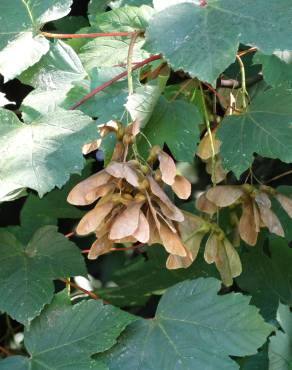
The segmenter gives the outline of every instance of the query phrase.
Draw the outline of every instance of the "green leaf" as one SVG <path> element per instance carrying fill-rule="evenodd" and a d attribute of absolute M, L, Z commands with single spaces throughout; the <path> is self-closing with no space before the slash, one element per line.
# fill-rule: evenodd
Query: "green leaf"
<path fill-rule="evenodd" d="M 152 6 L 152 0 L 114 0 L 110 2 L 111 7 L 114 8 L 118 8 L 126 6 L 137 6 L 147 5 Z"/>
<path fill-rule="evenodd" d="M 256 355 L 248 357 L 244 361 L 244 363 L 242 367 L 239 368 L 242 370 L 261 370 L 268 369 L 268 363 L 269 365 L 268 358 L 268 347 L 266 343 L 264 346 Z"/>
<path fill-rule="evenodd" d="M 238 178 L 253 162 L 253 154 L 256 153 L 262 156 L 270 158 L 277 158 L 284 162 L 292 162 L 292 128 L 291 124 L 292 118 L 292 93 L 281 89 L 270 89 L 264 93 L 257 95 L 248 108 L 247 112 L 242 114 L 225 117 L 219 127 L 217 133 L 217 137 L 222 143 L 220 150 L 224 167 L 229 170 L 232 170 Z"/>
<path fill-rule="evenodd" d="M 25 248 L 13 235 L 2 229 L 1 231 L 0 246 L 1 251 L 0 256 L 0 309 L 7 312 L 9 315 L 18 321 L 27 325 L 34 317 L 38 315 L 46 303 L 48 303 L 52 300 L 54 291 L 53 279 L 86 274 L 85 264 L 79 251 L 73 243 L 57 232 L 57 227 L 53 226 L 45 226 L 38 230 Z"/>
<path fill-rule="evenodd" d="M 30 118 L 31 110 L 45 114 L 55 109 L 65 98 L 67 93 L 73 86 L 74 82 L 83 80 L 87 75 L 83 67 L 79 58 L 73 49 L 68 45 L 61 41 L 57 41 L 51 44 L 49 52 L 36 64 L 20 75 L 19 79 L 25 84 L 33 86 L 35 89 L 23 100 L 21 108 L 25 112 L 24 118 Z"/>
<path fill-rule="evenodd" d="M 277 319 L 283 331 L 278 330 L 275 336 L 272 336 L 270 340 L 269 351 L 269 370 L 291 370 L 292 366 L 292 316 L 289 307 L 281 304 L 280 303 L 277 314 Z"/>
<path fill-rule="evenodd" d="M 5 82 L 15 77 L 32 65 L 39 61 L 42 56 L 48 52 L 49 48 L 49 41 L 38 32 L 45 23 L 64 17 L 70 12 L 70 8 L 73 2 L 72 0 L 1 0 L 0 7 L 1 20 L 0 27 L 0 72 L 4 77 Z"/>
<path fill-rule="evenodd" d="M 89 141 L 94 139 L 97 135 L 95 125 L 90 118 L 77 111 L 67 111 L 59 109 L 47 115 L 41 116 L 30 124 L 22 123 L 13 112 L 4 109 L 0 109 L 0 118 L 1 122 L 0 129 L 0 152 L 1 156 L 0 163 L 0 199 L 12 191 L 23 188 L 28 187 L 37 191 L 41 197 L 56 186 L 60 188 L 68 180 L 71 173 L 79 173 L 83 167 L 84 162 L 81 150 L 82 145 Z"/>
<path fill-rule="evenodd" d="M 275 319 L 279 301 L 286 304 L 292 305 L 292 274 L 291 270 L 292 258 L 292 251 L 288 246 L 287 241 L 278 238 L 270 241 L 269 250 L 270 256 L 264 253 L 262 247 L 258 246 L 255 248 L 249 248 L 247 253 L 242 253 L 241 258 L 243 266 L 243 272 L 236 280 L 241 289 L 252 295 L 252 303 L 259 307 L 261 313 L 265 319 L 270 321 Z"/>
<path fill-rule="evenodd" d="M 116 339 L 129 323 L 135 320 L 135 317 L 112 306 L 105 305 L 100 301 L 89 300 L 81 302 L 73 306 L 53 303 L 45 309 L 39 317 L 34 320 L 26 331 L 24 340 L 25 346 L 30 356 L 28 369 L 40 370 L 47 369 L 57 369 L 106 370 L 107 368 L 101 362 L 92 360 L 90 356 L 96 353 L 106 351 L 116 343 Z"/>
<path fill-rule="evenodd" d="M 175 158 L 179 161 L 187 161 L 192 162 L 193 158 L 199 138 L 199 125 L 202 121 L 200 114 L 195 106 L 184 101 L 178 101 L 168 102 L 164 97 L 160 97 L 151 117 L 143 132 L 152 145 L 159 145 L 162 147 L 165 142 L 167 144 Z M 141 139 L 141 152 L 146 153 L 148 149 L 147 144 L 144 139 Z"/>
<path fill-rule="evenodd" d="M 101 13 L 103 13 L 106 9 L 110 0 L 90 0 L 89 4 L 88 5 L 88 16 L 90 20 L 95 18 L 96 14 Z"/>
<path fill-rule="evenodd" d="M 255 307 L 249 305 L 249 298 L 240 294 L 217 295 L 221 283 L 213 278 L 201 279 L 186 281 L 176 285 L 168 290 L 163 296 L 159 303 L 154 320 L 140 320 L 130 325 L 121 337 L 118 345 L 101 358 L 105 358 L 110 370 L 123 369 L 123 370 L 134 369 L 144 370 L 163 369 L 189 370 L 194 369 L 227 370 L 239 369 L 237 365 L 229 356 L 243 356 L 256 353 L 257 348 L 263 344 L 271 331 L 272 327 L 263 320 Z"/>
<path fill-rule="evenodd" d="M 262 64 L 263 73 L 265 81 L 271 86 L 280 87 L 285 87 L 292 88 L 292 53 L 288 51 L 282 52 L 277 52 L 273 55 L 265 55 L 257 52 L 252 61 L 257 64 Z"/>
<path fill-rule="evenodd" d="M 47 225 L 57 225 L 58 219 L 66 218 L 71 219 L 80 218 L 83 216 L 84 212 L 76 207 L 72 207 L 67 201 L 67 196 L 72 188 L 83 179 L 89 177 L 91 173 L 90 162 L 89 162 L 82 172 L 82 177 L 75 175 L 72 176 L 67 184 L 61 189 L 55 189 L 40 199 L 37 195 L 30 193 L 25 202 L 20 212 L 20 226 L 10 226 L 5 229 L 15 235 L 17 239 L 23 243 L 27 243 L 31 238 L 38 228 Z"/>
<path fill-rule="evenodd" d="M 97 291 L 98 295 L 102 297 L 112 304 L 120 306 L 141 306 L 154 294 L 159 294 L 166 289 L 175 284 L 190 278 L 199 277 L 219 276 L 213 265 L 206 264 L 202 257 L 198 257 L 194 263 L 188 269 L 168 270 L 165 266 L 167 254 L 162 247 L 157 245 L 149 248 L 147 252 L 147 261 L 143 258 L 136 258 L 130 263 L 114 273 L 111 279 L 118 287 L 103 288 Z"/>
<path fill-rule="evenodd" d="M 116 9 L 102 14 L 98 14 L 95 18 L 91 17 L 91 24 L 99 27 L 102 32 L 132 32 L 140 30 L 143 31 L 147 28 L 149 20 L 154 13 L 154 9 L 143 4 L 140 8 L 131 6 Z"/>
<path fill-rule="evenodd" d="M 144 128 L 148 122 L 159 99 L 165 88 L 169 76 L 168 73 L 165 77 L 164 75 L 159 76 L 155 83 L 151 83 L 143 85 L 137 88 L 134 93 L 128 96 L 125 106 L 127 110 L 130 114 L 133 121 L 135 120 L 139 122 L 140 128 Z"/>
<path fill-rule="evenodd" d="M 291 21 L 292 15 L 292 6 L 290 0 L 282 0 L 275 2 L 268 2 L 264 0 L 259 0 L 255 2 L 246 2 L 246 0 L 208 0 L 206 7 L 199 6 L 199 2 L 193 3 L 182 3 L 168 7 L 154 15 L 150 21 L 146 34 L 146 50 L 152 53 L 162 53 L 175 70 L 181 69 L 202 80 L 215 84 L 216 78 L 234 61 L 239 43 L 257 46 L 262 51 L 266 54 L 270 54 L 277 50 L 292 50 L 292 41 L 289 35 L 292 29 Z"/>
<path fill-rule="evenodd" d="M 12 356 L 0 361 L 0 370 L 29 370 L 29 360 L 26 358 L 22 356 Z"/>
<path fill-rule="evenodd" d="M 126 39 L 123 37 L 117 37 L 113 38 L 105 37 L 99 37 L 88 42 L 80 48 L 79 55 L 85 69 L 89 72 L 96 67 L 111 67 L 116 66 L 127 63 L 127 59 L 130 41 L 130 38 Z M 147 52 L 141 49 L 144 41 L 140 36 L 137 40 L 133 49 L 133 53 L 132 58 L 133 62 L 139 62 L 143 60 L 149 56 Z"/>
<path fill-rule="evenodd" d="M 98 118 L 98 123 L 105 123 L 111 120 L 121 120 L 122 117 L 125 111 L 124 105 L 126 102 L 128 94 L 128 87 L 127 82 L 125 79 L 115 83 L 101 91 L 85 102 L 79 107 L 77 109 L 92 117 Z M 85 95 L 97 87 L 108 81 L 118 74 L 125 70 L 121 68 L 107 68 L 96 68 L 91 71 L 89 80 L 85 80 L 76 84 L 68 93 L 66 98 L 62 105 L 64 108 L 68 108 L 81 99 Z"/>

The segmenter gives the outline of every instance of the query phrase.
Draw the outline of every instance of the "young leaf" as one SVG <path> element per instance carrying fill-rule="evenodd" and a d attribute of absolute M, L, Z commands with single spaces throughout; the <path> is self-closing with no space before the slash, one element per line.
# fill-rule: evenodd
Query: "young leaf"
<path fill-rule="evenodd" d="M 0 247 L 1 251 L 0 256 L 0 309 L 7 312 L 12 317 L 23 324 L 28 325 L 31 320 L 40 313 L 45 304 L 52 300 L 54 292 L 54 286 L 52 280 L 57 278 L 87 274 L 82 256 L 73 243 L 57 232 L 57 227 L 53 226 L 44 226 L 37 231 L 26 247 L 19 243 L 17 239 L 11 234 L 4 230 L 1 230 Z"/>
<path fill-rule="evenodd" d="M 94 354 L 108 350 L 116 343 L 116 339 L 129 323 L 135 321 L 135 317 L 114 307 L 109 305 L 105 305 L 100 301 L 89 300 L 81 302 L 72 306 L 70 304 L 64 305 L 64 303 L 54 302 L 43 311 L 41 315 L 32 322 L 30 326 L 25 332 L 24 340 L 25 346 L 30 356 L 27 360 L 21 359 L 27 366 L 20 369 L 23 370 L 33 369 L 40 370 L 45 368 L 49 369 L 77 369 L 85 370 L 92 369 L 96 370 L 103 369 L 107 369 L 99 362 L 93 361 L 90 356 Z M 18 362 L 22 361 L 18 356 Z M 5 360 L 8 364 L 10 360 Z"/>
<path fill-rule="evenodd" d="M 41 197 L 56 186 L 60 188 L 68 180 L 71 173 L 79 173 L 83 167 L 84 162 L 81 150 L 82 145 L 96 137 L 96 127 L 90 118 L 77 111 L 65 111 L 60 109 L 38 118 L 33 122 L 29 124 L 21 122 L 13 112 L 4 109 L 0 109 L 0 117 L 1 121 L 0 132 L 0 200 L 7 194 L 14 190 L 28 187 L 37 191 Z"/>
<path fill-rule="evenodd" d="M 256 353 L 257 349 L 265 342 L 272 329 L 270 325 L 265 323 L 255 307 L 249 305 L 250 298 L 237 293 L 220 296 L 216 294 L 220 287 L 220 282 L 212 278 L 206 279 L 201 278 L 196 280 L 186 281 L 171 288 L 165 293 L 159 303 L 154 320 L 140 320 L 130 325 L 123 334 L 118 344 L 106 354 L 100 356 L 107 364 L 110 370 L 115 370 L 119 368 L 124 370 L 133 369 L 151 370 L 156 369 L 169 369 L 173 368 L 180 370 L 203 368 L 213 370 L 237 370 L 238 366 L 229 356 L 242 356 Z"/>
<path fill-rule="evenodd" d="M 284 162 L 292 162 L 292 130 L 291 126 L 292 114 L 292 92 L 281 89 L 271 89 L 256 96 L 249 107 L 247 112 L 242 114 L 225 117 L 217 130 L 217 137 L 222 143 L 220 150 L 223 162 L 223 166 L 227 169 L 233 171 L 238 178 L 253 162 L 253 154 L 257 153 L 262 156 L 270 158 L 277 158 Z"/>
<path fill-rule="evenodd" d="M 42 56 L 48 52 L 50 43 L 45 37 L 38 33 L 43 25 L 48 22 L 61 18 L 68 14 L 73 1 L 71 0 L 42 0 L 41 2 L 37 0 L 21 0 L 1 0 L 0 7 L 1 20 L 0 27 L 0 73 L 4 76 L 4 80 L 7 81 L 17 76 L 27 68 L 39 61 Z"/>

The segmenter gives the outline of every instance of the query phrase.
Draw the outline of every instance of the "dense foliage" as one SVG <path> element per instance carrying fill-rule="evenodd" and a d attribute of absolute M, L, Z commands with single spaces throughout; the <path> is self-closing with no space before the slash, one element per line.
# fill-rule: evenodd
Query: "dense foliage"
<path fill-rule="evenodd" d="M 292 0 L 92 0 L 83 2 L 83 10 L 76 12 L 76 0 L 0 0 L 0 71 L 2 78 L 0 97 L 0 324 L 0 370 L 59 369 L 88 370 L 234 370 L 288 370 L 292 368 L 292 269 L 292 89 Z"/>

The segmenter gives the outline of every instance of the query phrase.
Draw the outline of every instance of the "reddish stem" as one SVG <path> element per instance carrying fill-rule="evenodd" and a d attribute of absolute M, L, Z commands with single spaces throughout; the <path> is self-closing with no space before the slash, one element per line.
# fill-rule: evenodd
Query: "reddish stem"
<path fill-rule="evenodd" d="M 68 38 L 72 39 L 85 38 L 107 37 L 122 36 L 128 36 L 128 37 L 133 35 L 133 32 L 119 32 L 101 33 L 77 34 L 65 34 L 55 33 L 45 32 L 41 32 L 42 35 L 48 38 L 64 39 L 68 39 Z"/>
<path fill-rule="evenodd" d="M 142 247 L 146 244 L 141 243 L 139 244 L 128 247 L 116 248 L 111 248 L 110 251 L 121 251 L 134 250 Z M 81 253 L 86 254 L 90 252 L 90 249 L 86 249 L 81 251 L 83 252 Z"/>
<path fill-rule="evenodd" d="M 76 284 L 68 280 L 64 279 L 58 279 L 61 281 L 65 283 L 66 284 L 68 284 L 74 288 L 81 291 L 86 294 L 92 298 L 96 300 L 100 299 L 96 294 L 83 288 Z"/>
<path fill-rule="evenodd" d="M 68 109 L 70 110 L 74 110 L 77 108 L 96 94 L 111 85 L 115 82 L 127 76 L 128 71 L 125 71 L 117 75 L 110 80 L 97 87 L 90 92 Z M 138 63 L 133 66 L 132 67 L 132 71 L 133 71 L 153 61 L 161 59 L 161 55 L 154 55 L 150 57 L 141 62 Z"/>
<path fill-rule="evenodd" d="M 2 346 L 0 346 L 0 352 L 1 352 L 7 356 L 8 358 L 8 356 L 12 356 L 12 353 L 8 350 Z"/>
<path fill-rule="evenodd" d="M 252 47 L 252 48 L 242 51 L 236 54 L 240 57 L 241 57 L 245 55 L 250 53 L 258 51 L 257 50 L 257 49 L 256 47 Z"/>
<path fill-rule="evenodd" d="M 69 238 L 75 234 L 74 232 L 70 232 L 70 233 L 63 235 L 67 238 Z"/>

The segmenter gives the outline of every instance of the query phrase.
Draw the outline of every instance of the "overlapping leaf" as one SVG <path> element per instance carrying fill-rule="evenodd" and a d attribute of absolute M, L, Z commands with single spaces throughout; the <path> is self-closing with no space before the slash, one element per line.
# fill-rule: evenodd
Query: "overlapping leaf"
<path fill-rule="evenodd" d="M 163 97 L 161 97 L 158 102 L 148 123 L 143 131 L 143 132 L 152 145 L 158 145 L 162 147 L 166 143 L 177 161 L 187 161 L 191 162 L 195 151 L 196 145 L 199 140 L 199 126 L 202 122 L 202 119 L 196 107 L 195 106 L 184 101 L 177 101 L 169 102 Z M 141 145 L 142 151 L 146 152 L 147 144 L 141 138 Z"/>
<path fill-rule="evenodd" d="M 108 305 L 104 306 L 101 301 L 83 301 L 73 306 L 63 301 L 57 296 L 51 305 L 43 311 L 41 316 L 35 319 L 25 333 L 24 343 L 27 350 L 30 355 L 29 359 L 19 357 L 13 358 L 0 362 L 0 368 L 6 369 L 9 364 L 19 365 L 21 370 L 27 370 L 32 368 L 36 370 L 41 370 L 45 368 L 55 369 L 106 370 L 107 368 L 102 362 L 93 360 L 90 356 L 96 353 L 106 351 L 116 343 L 116 339 L 119 335 L 129 323 L 135 320 L 134 316 Z"/>
<path fill-rule="evenodd" d="M 61 189 L 55 189 L 40 199 L 37 195 L 30 193 L 25 202 L 20 212 L 20 226 L 11 226 L 6 229 L 17 237 L 18 240 L 23 243 L 27 243 L 31 238 L 37 229 L 46 225 L 57 225 L 58 219 L 66 218 L 73 219 L 82 217 L 84 212 L 77 208 L 70 206 L 66 200 L 68 194 L 72 187 L 80 181 L 80 176 L 76 175 L 73 175 L 65 186 Z M 82 172 L 82 178 L 88 177 L 90 174 L 90 161 Z"/>
<path fill-rule="evenodd" d="M 98 119 L 98 123 L 105 123 L 112 119 L 117 120 L 121 120 L 125 109 L 124 105 L 127 99 L 128 93 L 127 80 L 121 80 L 101 91 L 90 99 L 85 102 L 78 109 L 87 114 Z M 68 108 L 85 95 L 98 86 L 99 86 L 108 81 L 116 75 L 124 71 L 122 68 L 111 68 L 108 67 L 104 68 L 96 68 L 91 71 L 89 79 L 83 81 L 75 84 L 75 86 L 69 91 L 65 100 L 62 104 L 63 107 Z"/>
<path fill-rule="evenodd" d="M 60 109 L 38 118 L 34 122 L 27 124 L 19 121 L 16 115 L 10 111 L 4 109 L 0 109 L 0 118 L 1 122 L 0 129 L 0 151 L 1 155 L 0 164 L 0 200 L 12 191 L 27 187 L 36 190 L 40 196 L 53 189 L 55 186 L 60 187 L 68 180 L 71 173 L 79 173 L 83 167 L 84 162 L 81 151 L 82 145 L 97 137 L 96 126 L 90 118 L 77 111 L 65 111 Z"/>
<path fill-rule="evenodd" d="M 122 307 L 130 305 L 135 306 L 143 305 L 152 295 L 162 291 L 177 283 L 187 279 L 201 276 L 208 277 L 213 276 L 217 278 L 218 274 L 214 266 L 208 265 L 204 262 L 202 256 L 198 257 L 196 261 L 188 269 L 168 270 L 165 266 L 165 261 L 167 257 L 166 253 L 159 245 L 148 248 L 147 254 L 148 258 L 146 262 L 144 258 L 137 258 L 130 263 L 114 273 L 112 279 L 117 285 L 117 287 L 110 287 L 101 289 L 97 291 L 98 294 L 111 303 Z"/>
<path fill-rule="evenodd" d="M 79 52 L 79 56 L 81 60 L 86 71 L 89 72 L 95 67 L 111 67 L 120 65 L 124 65 L 127 63 L 127 59 L 130 41 L 130 38 L 118 37 L 111 38 L 107 37 L 99 37 L 88 42 L 80 48 Z M 146 51 L 141 49 L 144 42 L 142 38 L 139 37 L 133 49 L 133 53 L 132 60 L 135 62 L 139 62 L 143 60 L 149 56 L 149 55 Z"/>
<path fill-rule="evenodd" d="M 25 71 L 19 78 L 22 82 L 35 88 L 23 101 L 21 109 L 24 111 L 26 117 L 30 115 L 34 111 L 40 112 L 44 114 L 54 110 L 65 98 L 67 93 L 72 87 L 74 82 L 83 80 L 87 75 L 78 56 L 70 46 L 61 41 L 56 42 L 51 44 L 49 52 L 36 64 Z"/>
<path fill-rule="evenodd" d="M 278 238 L 270 242 L 270 257 L 263 252 L 262 248 L 258 246 L 241 255 L 243 266 L 243 270 L 242 275 L 237 278 L 237 282 L 242 289 L 252 295 L 252 303 L 259 307 L 262 315 L 268 320 L 272 320 L 276 318 L 276 313 L 279 301 L 286 304 L 292 305 L 292 291 L 291 287 L 292 277 L 291 269 L 292 257 L 292 251 L 288 246 L 286 241 Z"/>
<path fill-rule="evenodd" d="M 292 365 L 292 316 L 289 307 L 282 304 L 280 304 L 278 309 L 277 316 L 278 321 L 281 326 L 282 330 L 277 330 L 276 335 L 271 337 L 270 341 L 269 350 L 269 370 L 290 370 Z"/>
<path fill-rule="evenodd" d="M 86 271 L 82 256 L 73 243 L 57 232 L 57 227 L 53 226 L 45 226 L 37 231 L 26 247 L 25 247 L 11 234 L 1 229 L 0 247 L 1 251 L 0 256 L 0 309 L 6 312 L 12 317 L 21 323 L 28 324 L 33 318 L 39 314 L 44 305 L 52 300 L 54 292 L 54 286 L 52 280 L 61 277 L 65 277 L 86 274 Z"/>
<path fill-rule="evenodd" d="M 230 294 L 223 296 L 217 296 L 220 284 L 217 280 L 211 278 L 205 279 L 201 278 L 196 280 L 186 281 L 171 288 L 164 294 L 158 306 L 154 320 L 140 320 L 130 325 L 121 337 L 118 344 L 107 355 L 102 357 L 106 362 L 110 370 L 121 369 L 125 370 L 132 369 L 146 370 L 174 368 L 178 370 L 182 370 L 198 368 L 214 370 L 231 370 L 240 368 L 235 362 L 230 359 L 229 355 L 240 356 L 256 353 L 258 347 L 262 345 L 271 331 L 272 327 L 264 322 L 255 307 L 249 305 L 249 298 L 239 294 Z"/>
<path fill-rule="evenodd" d="M 253 154 L 256 153 L 269 158 L 277 158 L 285 162 L 292 162 L 292 92 L 280 89 L 271 89 L 261 94 L 257 95 L 248 108 L 247 112 L 239 115 L 227 116 L 222 122 L 217 132 L 217 137 L 222 143 L 220 150 L 223 162 L 223 166 L 227 169 L 233 171 L 238 178 L 253 162 Z"/>
<path fill-rule="evenodd" d="M 268 55 L 276 50 L 292 50 L 292 42 L 289 36 L 292 30 L 292 25 L 290 21 L 292 14 L 292 6 L 290 0 L 283 0 L 268 3 L 264 0 L 253 2 L 226 0 L 208 0 L 206 6 L 200 6 L 198 2 L 194 3 L 184 2 L 166 8 L 155 14 L 150 21 L 146 34 L 147 44 L 144 48 L 153 53 L 162 53 L 175 70 L 182 69 L 201 80 L 214 83 L 219 74 L 234 61 L 239 42 L 256 46 Z"/>
<path fill-rule="evenodd" d="M 99 27 L 102 32 L 126 32 L 143 31 L 147 28 L 149 19 L 150 19 L 154 12 L 150 6 L 143 5 L 139 7 L 129 6 L 123 7 L 107 12 L 101 14 L 97 14 L 96 17 L 91 16 L 91 24 L 95 26 Z"/>
<path fill-rule="evenodd" d="M 269 85 L 279 87 L 279 86 L 283 87 L 287 87 L 291 88 L 292 84 L 292 53 L 288 51 L 284 51 L 282 52 L 278 52 L 272 55 L 265 55 L 258 52 L 253 59 L 254 63 L 258 64 L 262 64 L 263 74 L 265 80 Z"/>
<path fill-rule="evenodd" d="M 49 42 L 46 38 L 39 34 L 40 29 L 46 23 L 63 17 L 69 13 L 73 0 L 3 0 L 0 4 L 0 12 L 1 16 L 0 21 L 0 72 L 4 77 L 5 81 L 13 78 L 35 63 L 39 61 L 42 56 L 48 52 L 49 48 Z M 21 57 L 14 57 L 21 55 Z"/>

